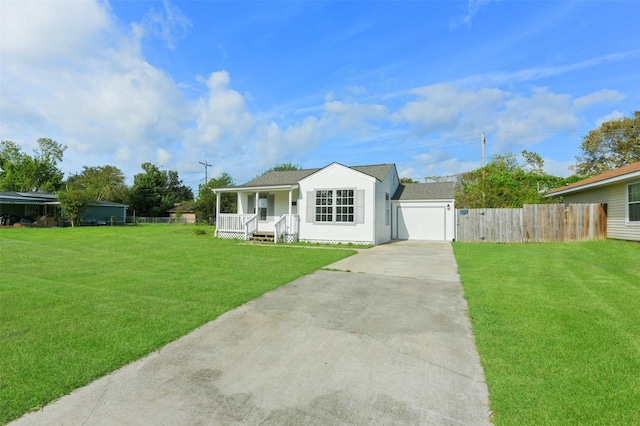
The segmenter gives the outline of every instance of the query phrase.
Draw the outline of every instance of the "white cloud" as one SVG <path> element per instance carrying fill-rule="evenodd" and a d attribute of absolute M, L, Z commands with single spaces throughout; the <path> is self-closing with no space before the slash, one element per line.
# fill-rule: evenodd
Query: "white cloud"
<path fill-rule="evenodd" d="M 492 149 L 497 152 L 517 151 L 547 139 L 556 133 L 574 133 L 583 123 L 579 113 L 594 106 L 616 102 L 624 98 L 618 91 L 602 90 L 588 94 L 579 98 L 573 98 L 570 94 L 555 93 L 544 87 L 532 88 L 529 93 L 517 93 L 488 88 L 476 89 L 461 88 L 450 84 L 438 84 L 417 88 L 411 91 L 413 99 L 408 100 L 395 112 L 390 115 L 390 120 L 398 125 L 407 124 L 415 139 L 420 140 L 428 139 L 437 145 L 439 140 L 464 142 L 485 132 L 491 137 Z"/>
<path fill-rule="evenodd" d="M 56 61 L 60 58 L 74 57 L 91 51 L 94 44 L 104 32 L 111 30 L 111 15 L 106 5 L 91 1 L 61 3 L 52 1 L 3 1 L 0 17 L 1 36 L 0 51 L 3 57 L 3 67 L 11 66 L 17 62 L 26 63 Z"/>
<path fill-rule="evenodd" d="M 405 122 L 409 123 L 418 135 L 443 132 L 447 134 L 458 134 L 481 133 L 484 125 L 491 120 L 491 112 L 496 110 L 510 94 L 498 89 L 482 89 L 475 91 L 458 88 L 448 84 L 438 84 L 415 89 L 411 92 L 418 98 L 408 102 L 390 117 L 397 123 Z"/>
<path fill-rule="evenodd" d="M 420 179 L 426 176 L 455 174 L 475 169 L 481 165 L 480 135 L 486 131 L 488 141 L 486 154 L 487 159 L 496 154 L 517 153 L 524 149 L 542 153 L 546 151 L 559 152 L 560 145 L 579 144 L 580 131 L 585 125 L 582 113 L 587 109 L 619 101 L 623 96 L 616 91 L 600 90 L 578 98 L 564 93 L 556 93 L 544 87 L 533 88 L 527 93 L 508 92 L 497 89 L 470 89 L 447 84 L 440 84 L 413 89 L 410 93 L 414 95 L 389 118 L 398 126 L 407 125 L 411 138 L 397 145 L 407 153 L 412 155 L 412 161 L 400 164 L 399 170 L 407 170 L 414 174 L 408 177 Z M 545 171 L 555 175 L 566 176 L 570 174 L 568 167 L 572 162 L 547 160 Z M 623 116 L 616 111 L 602 120 Z M 548 145 L 551 140 L 557 141 L 552 145 Z"/>
<path fill-rule="evenodd" d="M 455 84 L 467 86 L 493 86 L 508 83 L 512 84 L 518 82 L 531 81 L 538 80 L 598 66 L 633 59 L 640 56 L 640 49 L 630 51 L 618 52 L 588 59 L 573 63 L 556 66 L 544 66 L 527 68 L 512 72 L 494 72 L 475 75 L 457 80 Z"/>
<path fill-rule="evenodd" d="M 612 90 L 604 89 L 599 91 L 577 98 L 573 101 L 573 106 L 576 110 L 580 111 L 588 108 L 592 106 L 600 104 L 613 103 L 618 102 L 625 99 L 625 95 L 618 91 Z"/>
<path fill-rule="evenodd" d="M 142 24 L 144 28 L 145 33 L 155 36 L 165 41 L 168 47 L 173 50 L 178 40 L 186 36 L 187 31 L 192 25 L 190 21 L 179 9 L 175 7 L 167 0 L 163 0 L 163 11 L 158 11 L 152 8 L 145 17 Z"/>
<path fill-rule="evenodd" d="M 598 128 L 605 122 L 614 120 L 618 120 L 624 118 L 625 116 L 622 112 L 615 110 L 605 116 L 601 117 L 596 120 L 595 127 L 593 128 Z"/>
<path fill-rule="evenodd" d="M 437 149 L 431 149 L 427 152 L 413 156 L 413 160 L 409 165 L 415 170 L 412 178 L 422 181 L 427 177 L 432 176 L 451 176 L 472 170 L 481 166 L 480 162 L 469 161 L 460 159 L 446 151 Z"/>
<path fill-rule="evenodd" d="M 298 124 L 291 125 L 283 130 L 279 125 L 274 122 L 262 125 L 258 128 L 255 147 L 257 155 L 256 163 L 262 168 L 267 168 L 275 164 L 282 162 L 291 162 L 295 163 L 300 159 L 304 158 L 309 155 L 317 149 L 322 137 L 322 125 L 317 118 L 310 116 L 304 119 Z"/>
<path fill-rule="evenodd" d="M 3 65 L 1 74 L 2 90 L 0 109 L 2 115 L 1 138 L 16 140 L 27 148 L 39 137 L 51 137 L 68 146 L 64 163 L 67 170 L 76 170 L 86 165 L 118 164 L 128 176 L 139 163 L 155 160 L 160 149 L 168 153 L 184 135 L 184 124 L 190 117 L 190 106 L 170 76 L 149 64 L 142 55 L 140 45 L 144 32 L 141 26 L 135 23 L 129 28 L 118 27 L 105 2 L 64 2 L 64 7 L 58 2 L 7 2 L 2 4 L 2 45 Z"/>
<path fill-rule="evenodd" d="M 348 134 L 366 134 L 377 129 L 375 123 L 388 118 L 388 111 L 385 106 L 378 104 L 347 103 L 339 101 L 332 101 L 324 104 L 323 124 L 326 128 L 331 129 L 331 134 L 338 133 L 343 135 Z"/>
<path fill-rule="evenodd" d="M 165 164 L 169 164 L 172 157 L 172 154 L 166 150 L 162 148 L 158 148 L 156 152 L 156 158 L 157 164 L 162 168 Z"/>
<path fill-rule="evenodd" d="M 513 147 L 516 151 L 530 144 L 539 142 L 548 137 L 550 133 L 564 131 L 571 131 L 578 128 L 580 121 L 573 110 L 570 95 L 553 93 L 546 88 L 535 88 L 530 97 L 521 96 L 512 96 L 505 104 L 504 110 L 496 112 L 494 123 L 491 129 L 496 140 L 498 150 Z"/>
<path fill-rule="evenodd" d="M 467 12 L 463 15 L 454 19 L 450 22 L 450 26 L 453 30 L 461 25 L 470 25 L 475 16 L 480 10 L 491 2 L 496 0 L 468 0 L 467 5 Z"/>
<path fill-rule="evenodd" d="M 121 147 L 117 150 L 115 158 L 119 161 L 117 162 L 127 162 L 131 160 L 131 149 L 128 147 Z"/>
<path fill-rule="evenodd" d="M 254 125 L 255 119 L 247 110 L 244 98 L 240 93 L 230 88 L 230 77 L 226 71 L 219 71 L 211 74 L 207 80 L 200 80 L 205 82 L 209 90 L 206 100 L 202 98 L 197 102 L 196 113 L 197 130 L 194 138 L 201 144 L 206 144 L 213 148 L 227 150 L 235 148 L 238 143 L 243 143 Z"/>
<path fill-rule="evenodd" d="M 377 124 L 387 120 L 389 112 L 385 106 L 378 104 L 349 103 L 341 101 L 333 100 L 333 96 L 329 96 L 324 104 L 318 108 L 309 108 L 303 118 L 284 127 L 275 122 L 263 123 L 256 123 L 255 146 L 256 162 L 262 169 L 281 162 L 298 162 L 313 154 L 319 147 L 321 143 L 328 144 L 333 140 L 345 141 L 341 145 L 352 144 L 375 133 L 378 129 Z"/>

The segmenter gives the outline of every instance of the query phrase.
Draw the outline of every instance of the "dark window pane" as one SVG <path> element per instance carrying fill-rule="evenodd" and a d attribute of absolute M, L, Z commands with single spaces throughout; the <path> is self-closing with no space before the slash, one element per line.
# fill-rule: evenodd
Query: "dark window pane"
<path fill-rule="evenodd" d="M 640 202 L 640 184 L 634 184 L 628 186 L 628 201 L 631 202 Z"/>

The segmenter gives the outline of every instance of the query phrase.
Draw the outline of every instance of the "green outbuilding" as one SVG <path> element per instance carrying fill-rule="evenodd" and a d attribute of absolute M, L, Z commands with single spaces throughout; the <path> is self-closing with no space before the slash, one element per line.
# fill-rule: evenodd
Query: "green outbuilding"
<path fill-rule="evenodd" d="M 27 226 L 54 227 L 66 226 L 68 223 L 62 214 L 59 202 L 55 194 L 35 192 L 0 192 L 0 226 L 12 226 L 16 224 Z M 125 225 L 128 205 L 103 201 L 92 201 L 83 215 L 82 225 Z"/>

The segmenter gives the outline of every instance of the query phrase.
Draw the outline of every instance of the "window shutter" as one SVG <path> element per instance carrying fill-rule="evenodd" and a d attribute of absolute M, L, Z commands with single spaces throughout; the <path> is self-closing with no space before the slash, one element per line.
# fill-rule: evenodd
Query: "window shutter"
<path fill-rule="evenodd" d="M 275 195 L 271 194 L 269 196 L 268 194 L 267 209 L 267 216 L 274 216 L 274 215 Z"/>
<path fill-rule="evenodd" d="M 246 213 L 250 214 L 254 214 L 255 212 L 255 197 L 253 194 L 249 194 L 251 195 L 248 195 L 248 210 Z"/>
<path fill-rule="evenodd" d="M 365 195 L 365 191 L 363 190 L 358 190 L 357 193 L 356 201 L 357 205 L 356 211 L 356 223 L 359 224 L 364 224 L 364 219 Z"/>
<path fill-rule="evenodd" d="M 315 192 L 313 191 L 308 191 L 307 194 L 307 203 L 306 222 L 309 223 L 313 223 L 314 221 L 315 199 Z"/>

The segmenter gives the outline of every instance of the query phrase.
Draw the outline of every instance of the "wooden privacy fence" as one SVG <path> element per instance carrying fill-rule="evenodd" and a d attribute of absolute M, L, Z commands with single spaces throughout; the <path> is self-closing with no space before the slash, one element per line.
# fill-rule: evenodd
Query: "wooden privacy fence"
<path fill-rule="evenodd" d="M 535 242 L 560 242 L 604 239 L 607 235 L 606 223 L 607 223 L 605 208 L 600 204 L 571 204 L 567 206 L 560 204 L 538 204 L 534 205 L 525 205 L 520 209 L 501 208 L 497 209 L 457 209 L 457 231 L 456 240 L 462 242 L 487 242 L 510 243 Z"/>

